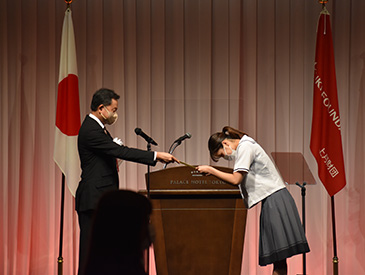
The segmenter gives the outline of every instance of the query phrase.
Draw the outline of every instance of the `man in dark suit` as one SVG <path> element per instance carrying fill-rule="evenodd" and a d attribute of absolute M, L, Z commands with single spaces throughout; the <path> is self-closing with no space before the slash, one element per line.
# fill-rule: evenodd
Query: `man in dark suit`
<path fill-rule="evenodd" d="M 118 117 L 117 113 L 119 96 L 113 90 L 105 89 L 99 89 L 93 96 L 91 104 L 91 113 L 87 115 L 80 128 L 78 138 L 78 148 L 82 172 L 80 182 L 76 192 L 76 209 L 79 218 L 80 232 L 79 273 L 79 275 L 87 258 L 89 238 L 92 225 L 92 218 L 100 197 L 108 191 L 119 189 L 119 182 L 117 166 L 117 158 L 148 165 L 155 165 L 157 161 L 168 163 L 178 161 L 175 157 L 170 154 L 163 152 L 155 152 L 126 147 L 115 142 L 105 127 L 106 123 L 110 125 L 114 124 Z"/>

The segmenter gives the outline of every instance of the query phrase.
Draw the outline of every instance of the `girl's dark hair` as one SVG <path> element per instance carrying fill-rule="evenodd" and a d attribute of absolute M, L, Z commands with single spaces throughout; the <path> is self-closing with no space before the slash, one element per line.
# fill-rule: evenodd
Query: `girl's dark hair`
<path fill-rule="evenodd" d="M 219 158 L 216 157 L 216 154 L 220 148 L 223 148 L 222 141 L 226 139 L 241 139 L 246 133 L 236 129 L 229 126 L 225 126 L 224 128 L 223 126 L 222 132 L 218 132 L 211 135 L 208 142 L 208 147 L 210 154 L 211 157 L 213 161 L 217 162 Z"/>
<path fill-rule="evenodd" d="M 107 106 L 111 105 L 112 99 L 118 100 L 121 97 L 113 91 L 114 90 L 103 88 L 102 88 L 100 89 L 94 93 L 91 104 L 91 109 L 92 111 L 96 111 L 98 107 L 102 104 L 102 105 Z"/>

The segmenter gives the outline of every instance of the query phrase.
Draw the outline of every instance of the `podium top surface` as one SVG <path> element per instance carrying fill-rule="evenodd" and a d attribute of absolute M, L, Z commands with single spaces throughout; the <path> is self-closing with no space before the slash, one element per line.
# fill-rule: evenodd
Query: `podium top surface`
<path fill-rule="evenodd" d="M 179 166 L 156 171 L 150 173 L 150 191 L 157 190 L 172 190 L 217 190 L 238 191 L 238 187 L 229 184 L 221 180 L 216 177 L 211 175 L 207 176 L 202 174 L 190 167 L 184 166 Z M 232 172 L 232 168 L 223 167 L 219 167 L 215 166 L 216 169 L 226 172 Z M 146 182 L 147 178 L 148 174 L 146 174 Z"/>

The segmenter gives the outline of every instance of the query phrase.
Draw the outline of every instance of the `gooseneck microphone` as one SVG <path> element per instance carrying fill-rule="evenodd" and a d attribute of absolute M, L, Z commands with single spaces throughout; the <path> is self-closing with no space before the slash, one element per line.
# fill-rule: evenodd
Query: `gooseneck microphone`
<path fill-rule="evenodd" d="M 192 135 L 190 133 L 186 133 L 186 134 L 180 137 L 176 140 L 175 139 L 174 143 L 179 143 L 180 141 L 180 144 L 183 140 L 188 139 L 190 139 Z"/>
<path fill-rule="evenodd" d="M 173 153 L 173 152 L 176 148 L 178 146 L 186 139 L 189 139 L 193 136 L 189 133 L 186 133 L 186 134 L 180 137 L 174 141 L 170 147 L 168 152 L 171 154 Z M 165 169 L 167 166 L 167 164 L 165 164 L 163 168 Z"/>
<path fill-rule="evenodd" d="M 144 138 L 146 141 L 146 142 L 156 146 L 158 145 L 151 137 L 146 134 L 139 128 L 135 128 L 135 133 L 140 136 Z"/>
<path fill-rule="evenodd" d="M 188 139 L 189 139 L 193 136 L 189 133 L 186 133 L 186 134 L 180 137 L 174 141 L 170 147 L 169 152 L 171 155 L 172 153 L 175 149 L 175 148 L 181 144 L 183 140 Z"/>

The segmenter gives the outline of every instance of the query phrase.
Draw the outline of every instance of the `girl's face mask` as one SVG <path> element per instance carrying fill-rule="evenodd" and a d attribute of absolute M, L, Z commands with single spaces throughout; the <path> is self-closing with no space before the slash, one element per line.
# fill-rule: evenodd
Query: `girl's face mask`
<path fill-rule="evenodd" d="M 228 155 L 226 151 L 224 144 L 223 146 L 224 154 L 223 158 L 226 160 L 230 161 L 234 161 L 235 160 L 237 155 L 237 151 L 233 149 L 232 148 L 230 145 L 228 145 L 231 150 L 231 154 Z"/>

